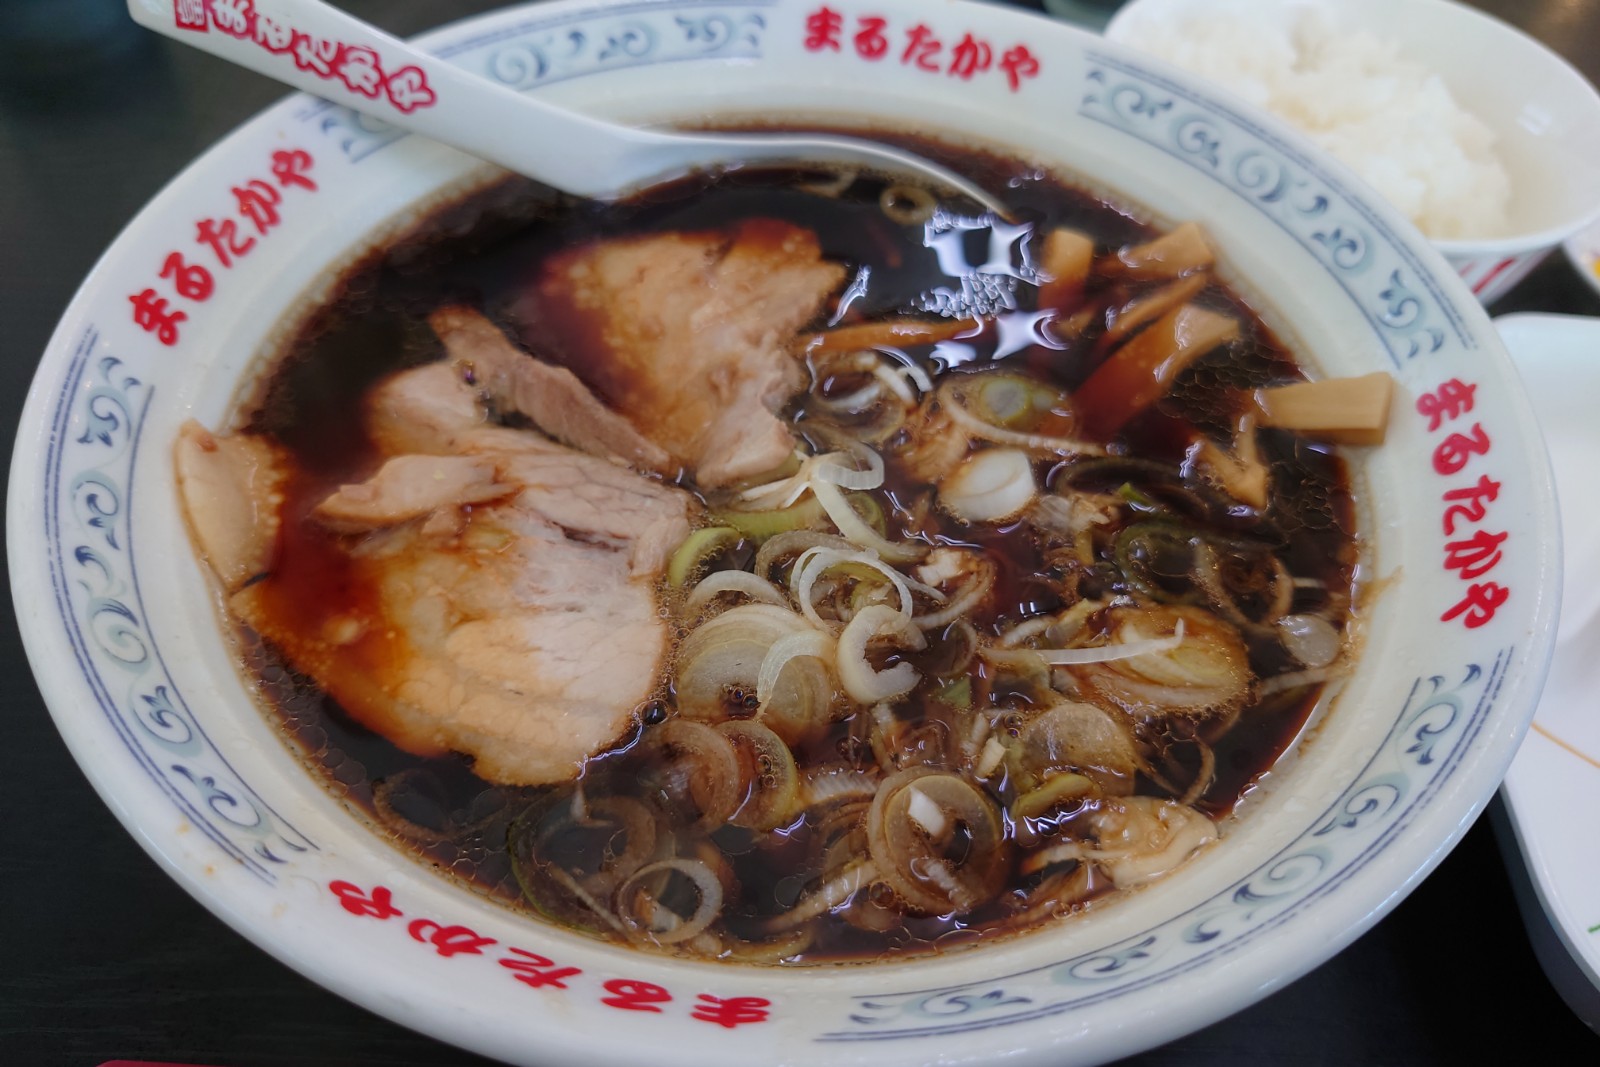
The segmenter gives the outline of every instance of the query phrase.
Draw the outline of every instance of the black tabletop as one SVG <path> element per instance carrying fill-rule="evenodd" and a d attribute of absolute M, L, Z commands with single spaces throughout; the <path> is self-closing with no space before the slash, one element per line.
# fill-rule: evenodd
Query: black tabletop
<path fill-rule="evenodd" d="M 111 816 L 69 757 L 34 685 L 9 611 L 0 633 L 0 712 L 7 732 L 0 746 L 0 1063 L 87 1067 L 116 1058 L 252 1067 L 383 1064 L 389 1067 L 486 1064 L 358 1009 L 287 969 L 226 928 L 161 872 Z M 0 0 L 0 441 L 14 440 L 25 391 L 57 318 L 100 253 L 147 199 L 201 150 L 283 93 L 275 84 L 140 31 L 125 22 L 121 0 Z M 1347 950 L 1267 999 L 1202 1031 L 1127 1061 L 1136 1065 L 1347 1064 L 1425 1065 L 1481 1062 L 1496 1032 L 1530 1055 L 1561 1051 L 1581 1062 L 1600 1061 L 1600 1041 L 1568 1011 L 1536 961 L 1514 901 L 1510 874 L 1521 860 L 1500 850 L 1486 816 L 1418 890 Z M 1600 81 L 1600 0 L 1476 0 L 1482 6 L 1543 38 Z M 1600 300 L 1557 254 L 1490 311 L 1541 310 L 1600 315 Z M 499 5 L 502 0 L 343 0 L 341 6 L 402 35 Z"/>

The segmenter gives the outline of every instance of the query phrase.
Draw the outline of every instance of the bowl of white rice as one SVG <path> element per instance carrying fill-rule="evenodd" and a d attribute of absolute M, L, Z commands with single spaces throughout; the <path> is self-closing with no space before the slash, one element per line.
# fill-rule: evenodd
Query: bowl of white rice
<path fill-rule="evenodd" d="M 1564 240 L 1600 218 L 1600 93 L 1578 72 L 1542 44 L 1488 15 L 1448 0 L 1130 0 L 1107 26 L 1106 36 L 1210 79 L 1247 103 L 1288 122 L 1355 172 L 1418 226 L 1486 305 L 1509 289 Z"/>

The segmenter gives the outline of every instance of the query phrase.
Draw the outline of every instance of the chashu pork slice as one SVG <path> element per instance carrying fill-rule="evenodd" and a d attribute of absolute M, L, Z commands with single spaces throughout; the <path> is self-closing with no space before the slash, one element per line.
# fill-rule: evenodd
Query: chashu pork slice
<path fill-rule="evenodd" d="M 827 298 L 844 282 L 844 267 L 824 260 L 813 232 L 773 219 L 751 219 L 723 231 L 665 233 L 592 242 L 549 257 L 529 295 L 513 310 L 522 321 L 523 339 L 540 354 L 565 365 L 638 430 L 691 472 L 701 487 L 720 488 L 780 467 L 795 448 L 790 432 L 775 413 L 808 382 L 796 344 L 798 331 L 816 318 Z"/>
<path fill-rule="evenodd" d="M 273 557 L 288 474 L 286 456 L 279 447 L 264 438 L 249 435 L 215 436 L 191 419 L 181 426 L 173 455 L 190 536 L 200 556 L 215 574 L 225 593 L 232 594 L 266 571 Z"/>
<path fill-rule="evenodd" d="M 490 424 L 471 382 L 449 364 L 432 364 L 393 376 L 376 388 L 368 403 L 368 428 L 386 458 L 370 477 L 318 501 L 309 520 L 328 529 L 312 550 L 282 551 L 287 536 L 262 538 L 297 520 L 283 513 L 284 486 L 295 478 L 284 453 L 250 434 L 216 437 L 194 425 L 178 439 L 180 490 L 200 552 L 223 581 L 230 609 L 328 692 L 358 720 L 414 754 L 466 753 L 482 778 L 508 784 L 544 784 L 574 779 L 588 758 L 618 742 L 659 683 L 670 639 L 654 593 L 668 555 L 688 532 L 691 497 L 604 459 L 584 455 L 534 433 Z M 257 532 L 253 537 L 216 520 L 220 503 Z"/>
<path fill-rule="evenodd" d="M 638 432 L 625 418 L 606 407 L 570 369 L 545 363 L 519 350 L 493 323 L 475 309 L 449 305 L 430 314 L 429 324 L 444 344 L 451 359 L 471 374 L 473 381 L 494 406 L 524 414 L 546 435 L 591 455 L 613 458 L 637 468 L 671 474 L 676 466 L 664 449 Z"/>

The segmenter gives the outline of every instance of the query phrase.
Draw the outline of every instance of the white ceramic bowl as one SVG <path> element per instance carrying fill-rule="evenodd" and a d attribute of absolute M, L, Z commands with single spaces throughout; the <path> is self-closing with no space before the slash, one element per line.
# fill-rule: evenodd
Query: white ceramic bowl
<path fill-rule="evenodd" d="M 188 168 L 133 221 L 82 286 L 45 354 L 22 421 L 10 486 L 8 536 L 15 603 L 37 679 L 71 749 L 115 813 L 174 877 L 243 935 L 332 990 L 411 1027 L 517 1063 L 797 1064 L 1090 1063 L 1155 1045 L 1234 1011 L 1315 966 L 1375 922 L 1442 858 L 1489 798 L 1528 722 L 1552 645 L 1559 578 L 1556 511 L 1539 434 L 1490 322 L 1440 257 L 1357 183 L 1285 130 L 1122 48 L 1025 14 L 958 2 L 828 0 L 832 23 L 815 0 L 585 0 L 514 9 L 430 34 L 425 43 L 461 65 L 526 91 L 627 120 L 824 118 L 919 129 L 1027 154 L 1163 225 L 1197 218 L 1217 242 L 1226 274 L 1318 374 L 1392 371 L 1400 385 L 1387 445 L 1353 457 L 1369 576 L 1383 584 L 1365 619 L 1366 650 L 1347 687 L 1216 845 L 1165 881 L 1071 923 L 970 952 L 897 964 L 770 970 L 681 962 L 596 943 L 494 906 L 390 847 L 317 784 L 246 695 L 176 509 L 170 444 L 182 419 L 224 423 L 244 382 L 343 269 L 434 201 L 485 180 L 475 161 L 314 99 L 293 96 L 255 119 Z M 272 176 L 275 161 L 316 183 L 281 185 L 280 220 L 224 269 L 195 238 L 197 220 L 240 220 L 233 188 Z M 215 289 L 204 302 L 181 297 L 160 272 L 174 252 L 214 268 Z M 1451 495 L 1483 477 L 1497 485 L 1484 513 L 1447 537 L 1440 524 Z M 1449 544 L 1479 529 L 1508 538 L 1483 573 L 1465 581 Z M 941 45 L 935 71 L 899 61 L 908 31 L 921 24 Z M 992 58 L 969 79 L 947 73 L 952 45 L 970 34 Z M 876 59 L 855 44 L 871 15 L 899 47 Z M 169 325 L 136 314 L 146 289 L 187 318 Z M 1436 406 L 1430 398 L 1451 380 L 1476 387 L 1470 403 Z M 1503 603 L 1457 610 L 1474 588 Z"/>
<path fill-rule="evenodd" d="M 1600 95 L 1585 77 L 1545 46 L 1503 22 L 1452 0 L 1248 0 L 1249 17 L 1287 26 L 1297 9 L 1316 7 L 1330 12 L 1334 26 L 1364 31 L 1397 47 L 1401 56 L 1436 72 L 1458 103 L 1490 127 L 1512 185 L 1508 235 L 1492 239 L 1432 241 L 1485 305 L 1507 291 L 1563 241 L 1600 216 Z M 1214 0 L 1131 0 L 1110 20 L 1105 31 L 1108 38 L 1137 48 L 1150 25 L 1186 18 L 1191 11 L 1221 6 Z"/>

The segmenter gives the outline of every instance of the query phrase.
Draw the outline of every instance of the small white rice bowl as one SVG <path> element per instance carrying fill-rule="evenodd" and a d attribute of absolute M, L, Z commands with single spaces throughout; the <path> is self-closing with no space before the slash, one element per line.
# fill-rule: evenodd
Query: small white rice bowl
<path fill-rule="evenodd" d="M 1358 174 L 1429 237 L 1485 303 L 1507 290 L 1561 241 L 1600 215 L 1600 97 L 1584 77 L 1538 42 L 1467 6 L 1442 0 L 1131 0 L 1108 25 L 1105 35 L 1212 80 L 1245 101 L 1287 121 Z"/>
<path fill-rule="evenodd" d="M 1421 64 L 1402 57 L 1399 46 L 1364 29 L 1342 25 L 1338 13 L 1315 3 L 1282 7 L 1281 18 L 1260 18 L 1260 4 L 1231 0 L 1154 23 L 1136 41 L 1143 50 L 1217 81 L 1252 103 L 1284 118 L 1355 171 L 1431 238 L 1499 237 L 1507 231 L 1511 183 L 1496 151 L 1496 135 L 1487 125 L 1459 105 L 1440 77 Z"/>

